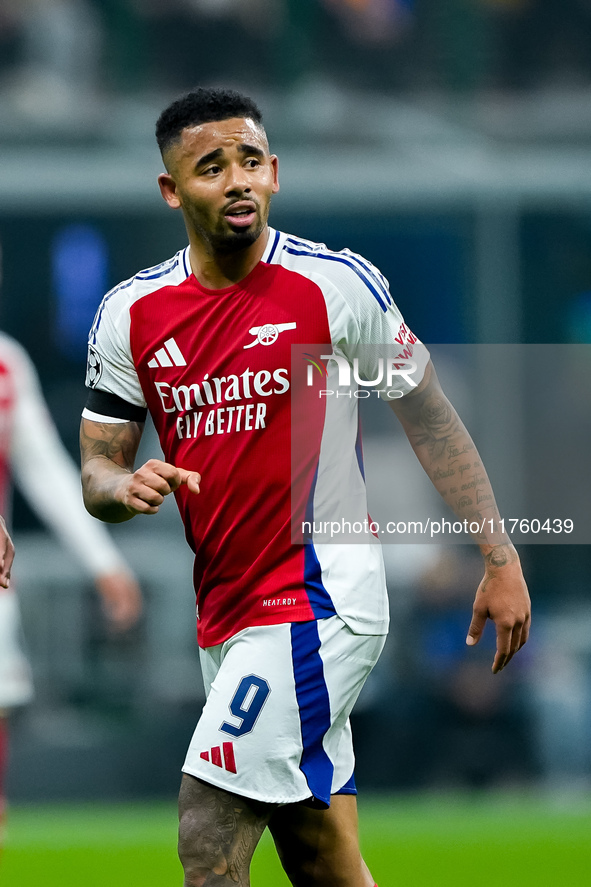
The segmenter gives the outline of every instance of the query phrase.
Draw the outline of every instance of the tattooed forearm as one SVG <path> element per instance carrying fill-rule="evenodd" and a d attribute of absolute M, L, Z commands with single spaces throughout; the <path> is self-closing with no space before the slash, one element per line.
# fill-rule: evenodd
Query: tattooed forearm
<path fill-rule="evenodd" d="M 133 463 L 143 428 L 143 424 L 134 422 L 118 423 L 98 423 L 83 419 L 80 430 L 80 445 L 83 464 L 90 459 L 97 456 L 102 456 L 129 470 L 133 469 Z"/>
<path fill-rule="evenodd" d="M 489 552 L 484 555 L 487 565 L 496 568 L 501 567 L 514 562 L 518 559 L 517 554 L 512 545 L 506 544 L 493 546 Z"/>
<path fill-rule="evenodd" d="M 86 508 L 93 516 L 108 522 L 119 522 L 130 519 L 133 515 L 115 499 L 116 490 L 122 476 L 132 471 L 144 424 L 134 422 L 118 423 L 99 423 L 83 419 L 80 430 L 80 439 L 83 495 Z"/>
<path fill-rule="evenodd" d="M 496 575 L 499 568 L 507 567 L 520 569 L 519 557 L 515 549 L 508 540 L 506 543 L 497 545 L 490 547 L 482 547 L 482 551 L 484 558 L 486 569 L 485 577 L 480 587 L 481 592 L 485 593 L 492 578 Z"/>
<path fill-rule="evenodd" d="M 442 392 L 435 374 L 431 367 L 424 383 L 413 393 L 392 403 L 392 408 L 400 420 L 417 456 L 439 493 L 459 519 L 478 524 L 479 532 L 472 535 L 480 545 L 503 543 L 507 538 L 498 523 L 498 513 L 491 484 L 472 440 L 454 408 Z"/>
<path fill-rule="evenodd" d="M 426 447 L 433 462 L 439 460 L 446 452 L 458 430 L 460 424 L 457 414 L 447 399 L 443 394 L 428 392 L 424 396 L 418 395 L 422 402 L 419 409 L 417 426 L 413 436 L 413 445 L 417 447 Z"/>
<path fill-rule="evenodd" d="M 447 477 L 451 477 L 456 474 L 456 470 L 452 468 L 448 468 L 444 471 L 442 468 L 438 468 L 432 473 L 432 478 L 434 482 Z"/>

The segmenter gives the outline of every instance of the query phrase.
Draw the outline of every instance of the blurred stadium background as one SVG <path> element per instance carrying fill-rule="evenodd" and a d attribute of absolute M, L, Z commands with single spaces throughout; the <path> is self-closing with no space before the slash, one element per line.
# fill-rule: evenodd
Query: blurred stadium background
<path fill-rule="evenodd" d="M 159 111 L 176 94 L 196 84 L 228 85 L 252 93 L 264 111 L 272 147 L 280 156 L 282 187 L 272 213 L 272 224 L 338 249 L 347 245 L 381 267 L 411 328 L 427 343 L 582 344 L 591 342 L 591 2 L 585 0 L 178 0 L 0 0 L 0 328 L 19 339 L 34 359 L 59 433 L 76 459 L 87 331 L 101 296 L 114 283 L 169 256 L 185 242 L 181 220 L 167 211 L 154 184 L 160 165 L 152 130 Z M 368 811 L 369 834 L 386 854 L 381 885 L 395 866 L 408 884 L 456 883 L 479 865 L 475 850 L 505 854 L 504 884 L 555 884 L 564 858 L 564 884 L 587 884 L 590 854 L 582 836 L 591 820 L 591 617 L 588 544 L 521 547 L 535 606 L 535 634 L 508 672 L 491 678 L 492 638 L 466 656 L 464 639 L 480 564 L 467 546 L 391 545 L 386 549 L 394 628 L 382 661 L 362 695 L 354 720 L 361 790 L 394 798 Z M 122 639 L 109 636 L 81 568 L 60 550 L 17 494 L 14 501 L 15 571 L 36 687 L 35 701 L 14 718 L 9 793 L 13 810 L 4 862 L 6 884 L 37 884 L 36 851 L 46 879 L 60 847 L 69 847 L 70 863 L 55 859 L 56 884 L 80 883 L 76 846 L 109 862 L 109 884 L 164 833 L 168 855 L 174 842 L 173 805 L 183 755 L 203 700 L 195 644 L 191 561 L 172 502 L 156 520 L 134 521 L 114 534 L 140 579 L 148 601 L 142 624 Z M 482 358 L 475 392 L 453 360 L 443 360 L 442 374 L 478 440 L 500 427 L 491 473 L 502 505 L 516 508 L 547 482 L 585 489 L 588 471 L 584 456 L 590 421 L 586 348 L 556 382 L 560 394 L 549 401 L 526 381 L 519 348 L 505 364 Z M 430 496 L 389 417 L 370 412 L 365 437 L 370 485 L 379 509 L 384 475 L 395 470 L 401 515 L 414 482 Z M 538 472 L 529 469 L 533 425 L 552 450 Z M 121 805 L 142 802 L 144 833 Z M 510 455 L 516 467 L 507 480 L 494 472 Z M 92 803 L 101 827 L 80 808 L 54 805 Z M 129 836 L 128 862 L 116 869 L 125 834 Z M 481 884 L 501 884 L 493 871 L 478 877 Z M 522 873 L 518 863 L 535 857 L 540 865 Z M 149 432 L 143 451 L 152 454 L 157 444 Z M 152 883 L 173 883 L 163 871 Z"/>

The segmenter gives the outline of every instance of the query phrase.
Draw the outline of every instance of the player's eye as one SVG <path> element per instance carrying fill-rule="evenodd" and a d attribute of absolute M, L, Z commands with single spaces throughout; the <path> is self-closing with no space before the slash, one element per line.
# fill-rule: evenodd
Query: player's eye
<path fill-rule="evenodd" d="M 257 168 L 261 165 L 260 160 L 257 158 L 248 158 L 246 162 L 246 166 L 251 169 Z"/>
<path fill-rule="evenodd" d="M 221 167 L 218 165 L 212 165 L 210 166 L 205 168 L 203 172 L 204 175 L 217 175 L 220 171 L 221 173 Z"/>

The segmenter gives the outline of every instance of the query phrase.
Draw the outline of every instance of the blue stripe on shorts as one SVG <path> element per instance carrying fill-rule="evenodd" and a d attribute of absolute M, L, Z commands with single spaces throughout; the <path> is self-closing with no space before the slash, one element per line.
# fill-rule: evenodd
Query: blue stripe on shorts
<path fill-rule="evenodd" d="M 291 623 L 292 656 L 296 694 L 299 709 L 303 749 L 300 767 L 305 776 L 312 795 L 326 806 L 330 806 L 330 800 L 334 767 L 323 746 L 323 739 L 330 726 L 330 706 L 328 692 L 324 677 L 323 663 L 319 652 L 320 642 L 317 622 Z"/>
<path fill-rule="evenodd" d="M 354 772 L 348 781 L 343 785 L 341 789 L 335 792 L 335 794 L 357 794 L 357 790 L 356 786 Z"/>

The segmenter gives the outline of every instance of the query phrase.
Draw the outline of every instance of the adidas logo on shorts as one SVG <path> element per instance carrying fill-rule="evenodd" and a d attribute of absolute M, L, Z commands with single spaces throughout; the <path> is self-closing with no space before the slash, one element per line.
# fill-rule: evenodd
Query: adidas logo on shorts
<path fill-rule="evenodd" d="M 214 765 L 233 773 L 237 772 L 232 742 L 223 742 L 221 749 L 220 746 L 213 747 L 208 751 L 204 751 L 200 753 L 200 757 Z"/>

